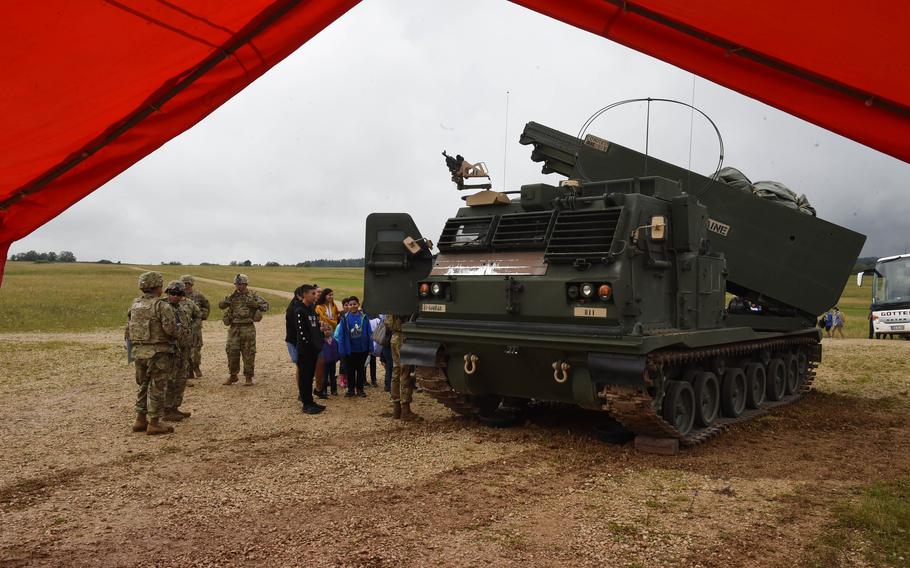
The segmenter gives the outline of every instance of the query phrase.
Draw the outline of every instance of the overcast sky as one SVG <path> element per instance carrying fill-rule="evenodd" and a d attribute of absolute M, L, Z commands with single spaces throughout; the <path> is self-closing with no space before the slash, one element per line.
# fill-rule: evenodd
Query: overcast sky
<path fill-rule="evenodd" d="M 80 260 L 108 259 L 144 263 L 177 260 L 187 263 L 240 261 L 295 263 L 307 259 L 363 256 L 363 220 L 370 211 L 410 211 L 424 235 L 436 241 L 443 224 L 461 204 L 439 152 L 461 153 L 470 161 L 486 161 L 496 189 L 518 189 L 521 184 L 560 180 L 559 175 L 544 176 L 518 138 L 525 123 L 532 120 L 574 134 L 594 111 L 615 101 L 641 97 L 670 98 L 693 103 L 716 122 L 724 138 L 725 165 L 736 166 L 754 181 L 774 179 L 809 197 L 820 217 L 868 235 L 864 255 L 882 256 L 906 251 L 910 245 L 908 185 L 910 166 L 652 58 L 505 1 L 365 0 L 195 127 L 182 134 L 26 238 L 13 244 L 10 252 L 72 250 Z M 653 155 L 686 167 L 690 160 L 690 115 L 682 106 L 652 107 L 649 149 Z M 604 115 L 589 132 L 635 149 L 644 150 L 644 105 L 627 105 Z M 692 131 L 691 168 L 702 173 L 712 172 L 719 156 L 717 141 L 708 124 L 696 117 Z"/>

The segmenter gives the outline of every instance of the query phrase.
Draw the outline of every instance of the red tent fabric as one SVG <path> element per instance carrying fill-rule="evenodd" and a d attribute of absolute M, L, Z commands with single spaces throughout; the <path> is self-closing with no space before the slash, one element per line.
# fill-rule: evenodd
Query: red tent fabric
<path fill-rule="evenodd" d="M 0 68 L 0 263 L 1 276 L 10 243 L 25 236 L 175 136 L 191 127 L 352 7 L 358 0 L 245 0 L 237 3 L 220 0 L 107 0 L 96 2 L 73 2 L 65 0 L 18 3 L 0 19 L 3 64 Z"/>
<path fill-rule="evenodd" d="M 820 0 L 776 0 L 724 2 L 713 0 L 575 0 L 567 2 L 540 0 L 511 0 L 516 3 L 650 55 L 910 163 L 910 48 L 903 35 L 910 29 L 910 10 L 901 3 L 876 2 L 846 6 Z M 592 73 L 601 64 L 592 60 Z"/>
<path fill-rule="evenodd" d="M 0 76 L 0 279 L 10 243 L 22 238 L 178 134 L 191 127 L 358 2 L 354 0 L 184 0 L 103 0 L 94 2 L 46 1 L 18 3 L 0 22 L 2 63 Z M 892 2 L 851 6 L 849 11 L 822 0 L 718 2 L 705 0 L 512 0 L 524 6 L 651 55 L 901 159 L 910 162 L 910 52 L 901 38 L 910 25 L 910 12 Z"/>

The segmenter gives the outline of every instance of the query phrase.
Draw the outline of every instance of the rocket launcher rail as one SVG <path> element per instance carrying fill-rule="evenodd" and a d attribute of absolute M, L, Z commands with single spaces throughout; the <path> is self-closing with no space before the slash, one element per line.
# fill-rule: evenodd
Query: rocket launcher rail
<path fill-rule="evenodd" d="M 764 199 L 701 175 L 611 142 L 593 137 L 584 142 L 576 137 L 530 121 L 521 135 L 520 144 L 533 144 L 532 161 L 543 162 L 543 173 L 555 172 L 580 181 L 599 181 L 650 176 L 661 176 L 679 182 L 684 191 L 696 196 L 708 209 L 710 249 L 724 253 L 728 270 L 727 291 L 760 302 L 787 306 L 816 317 L 837 303 L 865 241 L 864 235 L 815 217 Z"/>

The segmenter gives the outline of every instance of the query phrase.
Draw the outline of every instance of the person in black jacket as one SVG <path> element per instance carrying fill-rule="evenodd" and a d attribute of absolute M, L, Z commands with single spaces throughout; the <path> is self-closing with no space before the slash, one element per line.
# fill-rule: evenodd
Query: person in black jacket
<path fill-rule="evenodd" d="M 286 342 L 294 341 L 296 345 L 298 374 L 297 379 L 299 399 L 303 406 L 302 411 L 307 414 L 317 414 L 326 408 L 313 400 L 313 382 L 318 356 L 322 349 L 322 340 L 323 334 L 320 327 L 318 316 L 315 311 L 316 291 L 315 285 L 302 285 L 295 292 L 297 301 L 290 304 L 286 313 Z"/>
<path fill-rule="evenodd" d="M 292 323 L 293 320 L 292 315 L 296 307 L 303 303 L 298 298 L 300 291 L 299 286 L 294 292 L 294 296 L 290 302 L 286 309 L 286 335 L 285 340 L 291 361 L 295 367 L 295 382 L 299 377 L 299 369 L 297 369 L 297 342 L 295 326 Z"/>

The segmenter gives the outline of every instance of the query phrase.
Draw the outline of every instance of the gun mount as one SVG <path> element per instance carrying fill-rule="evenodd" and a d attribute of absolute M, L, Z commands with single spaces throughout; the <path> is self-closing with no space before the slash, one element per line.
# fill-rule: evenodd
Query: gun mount
<path fill-rule="evenodd" d="M 490 190 L 492 187 L 491 183 L 464 185 L 465 178 L 483 178 L 490 179 L 488 171 L 484 162 L 479 162 L 475 164 L 468 162 L 459 153 L 454 157 L 448 155 L 445 150 L 441 153 L 445 158 L 446 165 L 451 174 L 451 178 L 459 191 L 463 190 L 476 189 Z"/>

